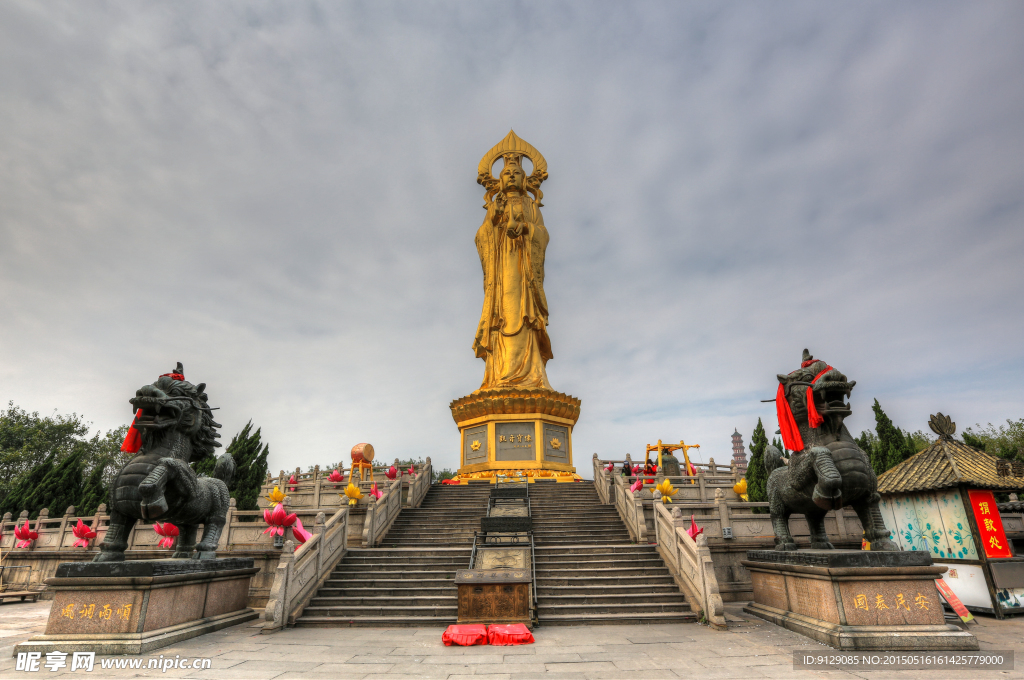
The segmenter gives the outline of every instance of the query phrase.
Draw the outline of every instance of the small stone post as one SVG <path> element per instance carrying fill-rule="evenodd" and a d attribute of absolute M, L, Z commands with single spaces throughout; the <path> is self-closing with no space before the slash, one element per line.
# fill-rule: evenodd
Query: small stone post
<path fill-rule="evenodd" d="M 75 512 L 75 506 L 72 505 L 67 507 L 66 511 L 63 517 L 57 536 L 56 547 L 58 550 L 64 548 L 64 542 L 65 532 L 70 523 L 72 524 L 71 519 Z"/>
<path fill-rule="evenodd" d="M 718 510 L 722 531 L 723 538 L 732 531 L 730 510 L 723 490 L 719 488 L 715 490 L 715 501 Z M 728 533 L 726 527 L 731 530 Z"/>
<path fill-rule="evenodd" d="M 236 506 L 237 502 L 235 498 L 230 498 L 228 507 L 225 518 L 225 522 L 218 544 L 218 550 L 230 550 L 231 543 L 230 536 L 232 529 L 233 516 L 236 511 Z"/>

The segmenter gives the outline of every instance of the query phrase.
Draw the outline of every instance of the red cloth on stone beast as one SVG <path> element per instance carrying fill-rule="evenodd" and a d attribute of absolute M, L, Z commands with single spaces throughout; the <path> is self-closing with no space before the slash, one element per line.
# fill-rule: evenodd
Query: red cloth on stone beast
<path fill-rule="evenodd" d="M 800 451 L 804 450 L 804 444 L 785 394 L 784 386 L 780 383 L 776 399 L 777 413 L 784 447 L 792 451 Z M 823 421 L 815 406 L 813 396 L 813 387 L 808 387 L 806 391 L 809 424 L 812 429 L 816 429 Z M 812 381 L 812 385 L 827 372 L 833 369 L 828 364 L 825 369 L 818 373 Z M 811 361 L 803 364 L 815 363 Z"/>
<path fill-rule="evenodd" d="M 499 646 L 526 644 L 534 643 L 534 638 L 528 628 L 523 624 L 493 624 L 488 627 L 488 644 Z"/>
<path fill-rule="evenodd" d="M 457 645 L 463 646 L 482 645 L 488 644 L 488 638 L 486 626 L 479 624 L 474 624 L 470 625 L 450 625 L 442 636 L 442 641 L 446 646 Z"/>

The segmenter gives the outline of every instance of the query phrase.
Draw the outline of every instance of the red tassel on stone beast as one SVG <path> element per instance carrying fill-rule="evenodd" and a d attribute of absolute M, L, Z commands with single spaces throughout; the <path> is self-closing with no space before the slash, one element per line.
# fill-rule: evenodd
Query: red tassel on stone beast
<path fill-rule="evenodd" d="M 142 442 L 141 432 L 135 427 L 138 417 L 137 412 L 130 426 L 120 450 L 123 452 L 136 453 L 140 450 Z M 184 381 L 183 369 L 182 364 L 178 361 L 175 371 L 166 374 L 162 374 L 158 377 L 168 377 L 178 381 Z"/>

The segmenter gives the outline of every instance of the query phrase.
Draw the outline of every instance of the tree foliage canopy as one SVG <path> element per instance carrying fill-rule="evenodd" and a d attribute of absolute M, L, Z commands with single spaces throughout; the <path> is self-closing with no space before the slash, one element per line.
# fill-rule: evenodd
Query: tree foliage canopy
<path fill-rule="evenodd" d="M 767 473 L 764 460 L 764 454 L 768 445 L 768 439 L 761 420 L 759 417 L 757 425 L 752 435 L 749 447 L 751 454 L 746 473 L 747 489 L 748 498 L 750 502 L 767 502 Z"/>

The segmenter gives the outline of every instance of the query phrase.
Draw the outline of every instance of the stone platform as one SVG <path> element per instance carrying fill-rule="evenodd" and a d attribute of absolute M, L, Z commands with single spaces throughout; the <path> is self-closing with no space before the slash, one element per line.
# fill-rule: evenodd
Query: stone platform
<path fill-rule="evenodd" d="M 55 594 L 45 632 L 18 645 L 14 652 L 95 652 L 101 654 L 138 654 L 256 618 L 258 614 L 247 605 L 250 578 L 259 571 L 250 557 L 206 560 L 165 559 L 102 563 L 80 562 L 59 564 L 55 577 L 45 580 Z"/>
<path fill-rule="evenodd" d="M 751 573 L 755 600 L 744 611 L 842 650 L 978 650 L 978 640 L 968 632 L 945 622 L 943 607 L 934 582 L 948 567 L 933 564 L 930 555 L 924 552 L 876 552 L 851 550 L 767 551 L 748 551 L 744 565 Z"/>

